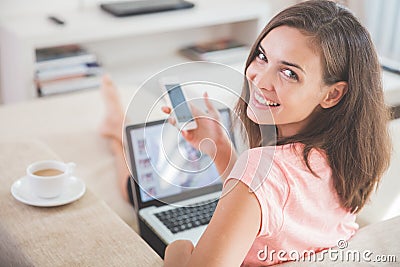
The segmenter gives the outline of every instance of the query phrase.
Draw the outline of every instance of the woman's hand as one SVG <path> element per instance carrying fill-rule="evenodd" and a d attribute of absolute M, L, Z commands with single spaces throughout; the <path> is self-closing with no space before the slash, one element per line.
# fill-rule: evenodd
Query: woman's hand
<path fill-rule="evenodd" d="M 182 135 L 193 147 L 210 156 L 213 160 L 222 180 L 226 178 L 232 169 L 237 159 L 237 155 L 233 145 L 220 119 L 220 115 L 218 111 L 211 103 L 206 92 L 204 98 L 208 112 L 204 113 L 192 105 L 191 107 L 193 115 L 197 124 L 197 128 L 192 130 L 182 130 Z M 171 114 L 171 108 L 167 107 L 163 107 L 162 109 L 164 113 Z M 174 119 L 170 118 L 169 120 L 171 124 L 175 125 L 176 123 Z"/>
<path fill-rule="evenodd" d="M 229 137 L 228 137 L 220 119 L 220 114 L 218 110 L 212 105 L 208 97 L 208 93 L 205 93 L 204 96 L 205 103 L 208 110 L 208 114 L 203 112 L 194 106 L 190 106 L 194 117 L 197 124 L 197 128 L 192 130 L 181 130 L 182 135 L 191 145 L 197 149 L 213 158 L 214 158 L 220 145 L 226 145 L 230 143 Z M 170 114 L 172 110 L 170 107 L 163 107 L 162 111 L 167 114 Z M 171 118 L 169 120 L 171 124 L 176 125 L 175 119 Z"/>

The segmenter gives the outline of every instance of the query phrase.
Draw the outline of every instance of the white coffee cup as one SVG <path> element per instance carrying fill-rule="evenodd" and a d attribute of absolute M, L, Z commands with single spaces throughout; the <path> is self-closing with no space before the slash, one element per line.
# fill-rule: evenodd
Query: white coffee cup
<path fill-rule="evenodd" d="M 71 162 L 72 163 L 65 163 L 60 161 L 52 160 L 46 160 L 42 161 L 35 162 L 28 166 L 26 171 L 32 193 L 37 196 L 43 198 L 53 198 L 59 196 L 63 191 L 66 180 L 72 175 L 76 164 Z"/>

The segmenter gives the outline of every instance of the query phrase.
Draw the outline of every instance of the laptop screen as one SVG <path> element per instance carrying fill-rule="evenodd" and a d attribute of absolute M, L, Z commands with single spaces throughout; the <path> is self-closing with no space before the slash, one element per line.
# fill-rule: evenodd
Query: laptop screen
<path fill-rule="evenodd" d="M 132 171 L 140 187 L 140 198 L 141 202 L 146 202 L 155 199 L 160 199 L 180 194 L 189 191 L 204 188 L 222 183 L 217 170 L 211 158 L 194 148 L 187 142 L 184 139 L 177 129 L 166 121 L 160 121 L 129 127 L 128 135 L 130 145 L 133 153 L 131 153 Z M 229 135 L 231 127 L 229 109 L 220 110 L 222 122 Z"/>

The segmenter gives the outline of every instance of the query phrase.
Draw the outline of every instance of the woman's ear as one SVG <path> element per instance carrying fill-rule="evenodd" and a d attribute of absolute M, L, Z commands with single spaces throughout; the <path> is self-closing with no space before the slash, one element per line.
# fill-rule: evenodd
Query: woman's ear
<path fill-rule="evenodd" d="M 325 97 L 321 102 L 320 104 L 322 108 L 330 108 L 334 106 L 338 103 L 339 103 L 342 98 L 347 92 L 348 87 L 348 83 L 344 81 L 340 81 L 330 86 L 329 87 Z"/>

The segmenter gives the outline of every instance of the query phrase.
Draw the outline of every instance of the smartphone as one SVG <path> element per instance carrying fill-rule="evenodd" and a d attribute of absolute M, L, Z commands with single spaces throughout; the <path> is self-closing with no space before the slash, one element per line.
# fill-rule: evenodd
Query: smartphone
<path fill-rule="evenodd" d="M 171 112 L 174 116 L 176 120 L 177 127 L 181 130 L 192 130 L 197 128 L 197 124 L 194 118 L 190 107 L 187 101 L 181 86 L 177 79 L 171 78 L 165 78 L 160 80 L 161 86 L 163 90 L 167 93 L 166 99 L 168 103 L 172 108 L 172 112 Z"/>

